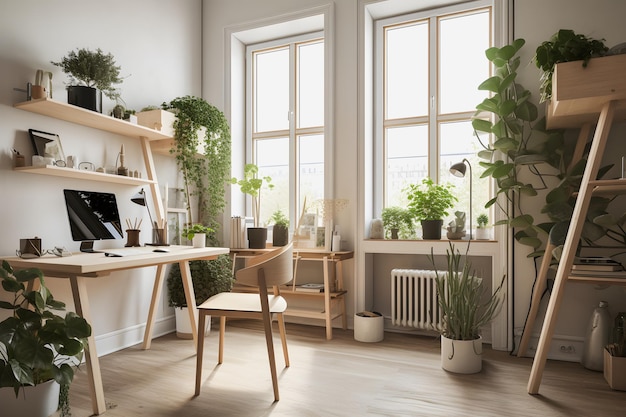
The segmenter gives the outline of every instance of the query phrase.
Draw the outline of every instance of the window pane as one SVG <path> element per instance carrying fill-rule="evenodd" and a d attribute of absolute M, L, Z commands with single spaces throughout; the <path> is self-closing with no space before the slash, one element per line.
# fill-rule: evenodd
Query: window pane
<path fill-rule="evenodd" d="M 280 208 L 287 216 L 289 212 L 289 141 L 287 137 L 282 138 L 255 140 L 256 162 L 259 169 L 259 177 L 270 176 L 275 187 L 271 190 L 264 188 L 261 191 L 261 207 L 259 220 L 261 224 L 266 224 L 273 213 Z"/>
<path fill-rule="evenodd" d="M 299 153 L 298 157 L 299 159 L 299 203 L 298 216 L 305 198 L 307 202 L 307 207 L 311 207 L 312 203 L 317 200 L 324 198 L 324 135 L 304 135 L 298 137 Z"/>
<path fill-rule="evenodd" d="M 386 129 L 386 168 L 385 206 L 404 206 L 408 203 L 403 190 L 409 183 L 415 183 L 428 176 L 428 125 L 416 125 L 418 126 L 398 127 Z"/>
<path fill-rule="evenodd" d="M 472 111 L 486 96 L 486 92 L 477 90 L 478 85 L 489 77 L 489 63 L 483 52 L 490 47 L 490 15 L 487 10 L 476 14 L 462 15 L 441 19 L 439 23 L 440 40 L 439 44 L 440 74 L 439 81 L 440 101 L 440 114 L 467 111 Z"/>
<path fill-rule="evenodd" d="M 298 88 L 298 127 L 301 128 L 319 126 L 323 126 L 324 122 L 324 42 L 311 43 L 298 46 L 298 76 L 297 80 Z"/>
<path fill-rule="evenodd" d="M 385 52 L 386 56 L 385 77 L 386 119 L 392 119 L 408 117 L 423 116 L 428 114 L 428 25 L 425 21 L 408 25 L 388 28 L 385 32 Z"/>
<path fill-rule="evenodd" d="M 289 48 L 254 53 L 255 61 L 254 86 L 254 132 L 260 132 L 288 129 L 289 95 Z"/>
<path fill-rule="evenodd" d="M 478 139 L 474 136 L 471 121 L 463 121 L 459 122 L 443 123 L 439 126 L 440 139 L 440 179 L 444 182 L 449 182 L 455 186 L 455 193 L 459 199 L 452 211 L 466 211 L 469 223 L 470 185 L 470 170 L 466 170 L 466 176 L 462 178 L 452 175 L 449 170 L 453 164 L 462 162 L 464 158 L 470 162 L 472 171 L 472 227 L 476 228 L 476 218 L 479 214 L 489 212 L 483 207 L 491 197 L 488 178 L 480 178 L 482 172 L 477 154 L 482 148 Z M 488 141 L 488 136 L 482 136 L 481 141 Z"/>

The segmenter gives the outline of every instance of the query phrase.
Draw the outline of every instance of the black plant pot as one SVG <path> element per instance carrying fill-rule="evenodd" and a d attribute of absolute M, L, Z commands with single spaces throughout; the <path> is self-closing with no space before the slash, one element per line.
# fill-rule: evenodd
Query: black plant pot
<path fill-rule="evenodd" d="M 102 92 L 94 88 L 85 86 L 68 86 L 68 104 L 73 105 L 97 112 L 102 113 Z"/>
<path fill-rule="evenodd" d="M 422 230 L 422 235 L 423 239 L 437 240 L 441 240 L 441 235 L 443 220 L 421 220 Z"/>
<path fill-rule="evenodd" d="M 289 233 L 288 227 L 280 225 L 274 225 L 273 230 L 273 246 L 286 246 L 288 242 L 288 231 Z"/>
<path fill-rule="evenodd" d="M 247 228 L 248 240 L 248 247 L 251 249 L 263 249 L 266 247 L 267 235 L 267 228 Z"/>

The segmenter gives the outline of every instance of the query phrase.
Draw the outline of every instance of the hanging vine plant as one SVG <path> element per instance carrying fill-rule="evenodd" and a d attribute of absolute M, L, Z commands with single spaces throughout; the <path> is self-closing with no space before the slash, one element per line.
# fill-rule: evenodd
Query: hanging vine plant
<path fill-rule="evenodd" d="M 231 143 L 230 128 L 227 120 L 222 111 L 200 98 L 192 96 L 184 96 L 162 104 L 162 109 L 174 112 L 178 117 L 174 124 L 175 136 L 175 146 L 169 151 L 175 155 L 178 167 L 183 174 L 187 209 L 191 223 L 201 223 L 215 230 L 219 228 L 218 216 L 222 213 L 225 207 L 225 183 L 230 180 Z M 198 215 L 196 219 L 192 216 L 191 203 L 191 196 L 198 196 Z M 218 245 L 216 234 L 212 233 L 208 238 L 213 245 Z"/>

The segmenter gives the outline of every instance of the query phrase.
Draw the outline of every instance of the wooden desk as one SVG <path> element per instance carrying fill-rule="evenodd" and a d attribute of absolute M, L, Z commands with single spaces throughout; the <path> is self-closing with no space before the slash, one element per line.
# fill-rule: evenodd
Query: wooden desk
<path fill-rule="evenodd" d="M 293 249 L 295 263 L 294 272 L 294 278 L 291 284 L 281 287 L 281 294 L 287 298 L 298 298 L 317 299 L 323 302 L 323 307 L 319 309 L 311 308 L 298 308 L 288 307 L 283 315 L 290 316 L 325 320 L 326 334 L 327 341 L 332 339 L 332 323 L 334 319 L 342 317 L 342 329 L 347 329 L 347 322 L 345 302 L 345 296 L 347 292 L 344 288 L 343 279 L 343 266 L 342 262 L 353 258 L 353 251 L 340 251 L 336 252 L 312 249 Z M 322 262 L 323 270 L 323 280 L 325 291 L 318 293 L 296 291 L 298 261 L 315 261 Z M 239 258 L 249 258 L 274 249 L 270 248 L 267 249 L 230 249 L 234 261 Z M 334 282 L 330 278 L 330 265 L 335 265 Z M 248 289 L 239 287 L 236 290 L 245 291 Z"/>
<path fill-rule="evenodd" d="M 145 247 L 145 254 L 122 257 L 107 257 L 102 253 L 77 253 L 67 257 L 57 257 L 52 255 L 31 259 L 22 259 L 18 257 L 4 257 L 14 269 L 38 268 L 48 277 L 69 278 L 71 286 L 76 312 L 92 324 L 91 314 L 86 287 L 86 279 L 109 276 L 111 272 L 151 266 L 157 266 L 157 270 L 143 344 L 143 349 L 149 349 L 152 337 L 152 330 L 157 305 L 163 284 L 166 264 L 179 263 L 191 322 L 194 345 L 197 345 L 197 328 L 195 316 L 195 296 L 188 261 L 199 259 L 215 259 L 219 254 L 229 254 L 229 248 L 193 248 L 189 246 L 170 246 L 167 253 L 154 253 L 153 248 Z M 88 348 L 85 355 L 94 415 L 103 414 L 106 410 L 102 381 L 98 357 L 96 350 L 94 330 L 88 340 Z"/>

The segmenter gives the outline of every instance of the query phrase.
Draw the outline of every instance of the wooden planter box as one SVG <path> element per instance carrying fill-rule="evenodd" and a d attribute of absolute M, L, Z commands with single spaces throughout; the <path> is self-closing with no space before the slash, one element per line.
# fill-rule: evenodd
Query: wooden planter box
<path fill-rule="evenodd" d="M 174 131 L 173 124 L 177 117 L 171 112 L 157 109 L 137 113 L 137 124 L 159 131 L 164 134 L 173 137 L 174 135 Z"/>
<path fill-rule="evenodd" d="M 626 391 L 626 357 L 616 357 L 611 355 L 606 348 L 604 351 L 604 376 L 610 387 L 615 390 Z"/>
<path fill-rule="evenodd" d="M 599 112 L 604 104 L 612 100 L 620 100 L 625 101 L 617 107 L 618 113 L 617 118 L 623 118 L 626 114 L 626 78 L 620 76 L 626 72 L 626 55 L 614 55 L 591 59 L 586 67 L 582 67 L 583 61 L 575 61 L 557 64 L 553 75 L 552 84 L 553 97 L 547 108 L 547 127 L 550 129 L 578 127 L 585 123 L 593 123 L 597 122 Z"/>

